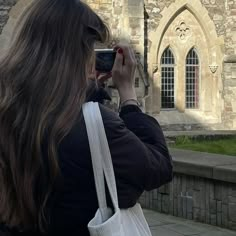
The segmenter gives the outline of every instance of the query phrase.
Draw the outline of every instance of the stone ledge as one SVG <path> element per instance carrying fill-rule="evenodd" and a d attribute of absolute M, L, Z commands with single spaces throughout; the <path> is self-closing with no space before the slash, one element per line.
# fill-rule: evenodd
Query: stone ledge
<path fill-rule="evenodd" d="M 173 131 L 164 130 L 164 134 L 166 138 L 175 138 L 181 136 L 186 136 L 194 138 L 205 138 L 205 140 L 207 136 L 207 139 L 216 138 L 217 138 L 236 137 L 236 131 L 232 130 L 205 130 L 207 129 L 202 130 L 198 129 L 199 130 L 180 130 L 182 131 L 175 130 L 177 131 L 171 130 Z M 179 124 L 178 126 L 180 126 Z M 187 125 L 186 126 L 187 128 Z"/>
<path fill-rule="evenodd" d="M 236 55 L 232 55 L 228 56 L 225 56 L 224 59 L 224 63 L 236 63 Z"/>
<path fill-rule="evenodd" d="M 185 150 L 175 149 L 170 149 L 170 152 L 173 158 L 174 168 L 174 172 L 183 174 L 197 176 L 217 180 L 234 183 L 236 183 L 236 157 L 224 155 L 215 154 L 198 152 Z"/>
<path fill-rule="evenodd" d="M 213 179 L 224 180 L 224 181 L 229 182 L 236 183 L 236 164 L 233 165 L 219 166 L 218 166 L 213 169 Z"/>

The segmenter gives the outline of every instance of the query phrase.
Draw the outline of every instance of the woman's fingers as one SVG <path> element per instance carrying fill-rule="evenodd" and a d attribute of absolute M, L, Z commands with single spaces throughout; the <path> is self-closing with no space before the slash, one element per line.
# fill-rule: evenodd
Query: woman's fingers
<path fill-rule="evenodd" d="M 129 94 L 130 93 L 134 94 L 133 93 L 134 89 L 133 90 L 134 84 L 135 70 L 136 66 L 136 62 L 135 55 L 132 49 L 129 45 L 119 44 L 114 48 L 117 52 L 116 58 L 112 72 L 112 76 L 114 84 L 115 84 L 120 94 L 120 96 L 124 97 L 124 92 Z"/>
<path fill-rule="evenodd" d="M 113 49 L 117 50 L 117 53 L 119 49 L 122 49 L 124 58 L 124 64 L 127 65 L 131 65 L 135 63 L 135 59 L 133 58 L 135 58 L 134 53 L 132 49 L 129 45 L 123 44 L 119 44 Z"/>
<path fill-rule="evenodd" d="M 106 74 L 103 74 L 97 73 L 97 78 L 98 82 L 102 84 L 103 83 L 112 77 L 112 73 L 110 72 Z"/>
<path fill-rule="evenodd" d="M 123 53 L 123 49 L 119 48 L 117 51 L 117 52 L 115 60 L 112 71 L 113 75 L 114 74 L 120 73 L 122 70 L 124 59 Z"/>

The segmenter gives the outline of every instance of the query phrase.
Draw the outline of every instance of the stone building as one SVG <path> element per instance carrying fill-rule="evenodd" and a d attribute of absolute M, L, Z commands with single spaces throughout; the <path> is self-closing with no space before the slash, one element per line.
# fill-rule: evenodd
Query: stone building
<path fill-rule="evenodd" d="M 109 25 L 115 41 L 127 41 L 133 45 L 139 56 L 139 69 L 136 75 L 136 85 L 139 97 L 144 110 L 159 120 L 164 129 L 180 130 L 205 129 L 236 129 L 236 0 L 85 0 Z M 26 7 L 33 0 L 0 0 L 0 53 L 2 54 L 9 44 L 9 39 L 13 34 L 16 23 Z M 117 92 L 113 92 L 114 103 L 118 104 Z"/>

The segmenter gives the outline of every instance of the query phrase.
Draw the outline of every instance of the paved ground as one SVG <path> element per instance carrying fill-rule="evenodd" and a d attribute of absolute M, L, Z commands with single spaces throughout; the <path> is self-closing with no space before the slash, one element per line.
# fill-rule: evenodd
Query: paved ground
<path fill-rule="evenodd" d="M 149 224 L 152 234 L 152 236 L 236 236 L 236 231 L 232 231 L 209 225 L 205 224 L 203 224 L 184 219 L 155 212 L 148 210 L 144 209 L 144 213 Z"/>

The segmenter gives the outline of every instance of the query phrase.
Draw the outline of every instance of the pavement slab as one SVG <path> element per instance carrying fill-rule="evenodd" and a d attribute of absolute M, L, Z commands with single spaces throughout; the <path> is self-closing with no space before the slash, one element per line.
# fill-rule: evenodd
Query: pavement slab
<path fill-rule="evenodd" d="M 156 212 L 150 210 L 144 209 L 144 213 L 151 230 L 152 234 L 152 236 L 236 236 L 236 231 L 233 231 L 213 226 L 192 221 L 169 215 L 163 214 Z"/>

